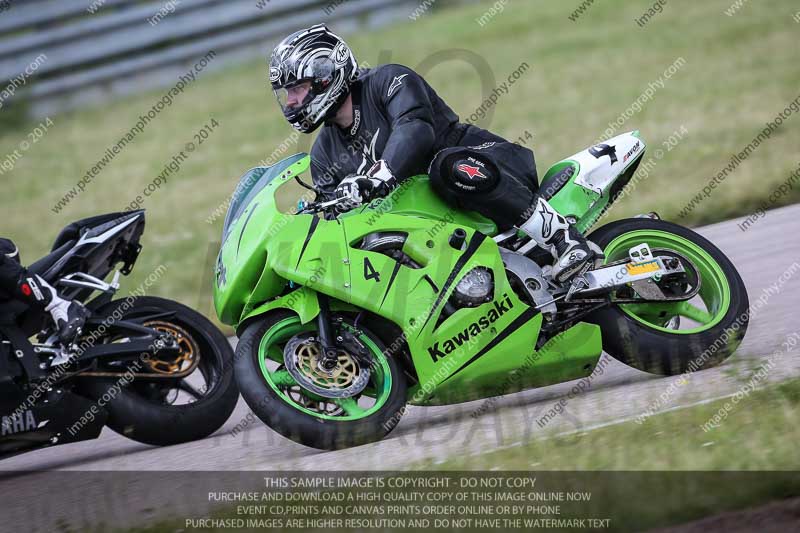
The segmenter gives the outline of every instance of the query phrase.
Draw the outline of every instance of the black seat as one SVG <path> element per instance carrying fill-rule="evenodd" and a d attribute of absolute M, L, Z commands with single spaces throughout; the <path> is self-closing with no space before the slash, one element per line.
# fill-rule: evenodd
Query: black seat
<path fill-rule="evenodd" d="M 86 218 L 73 222 L 65 227 L 59 234 L 50 250 L 54 251 L 69 241 L 77 241 L 80 237 L 83 230 L 100 225 L 107 222 L 118 219 L 131 213 L 115 212 Z"/>
<path fill-rule="evenodd" d="M 539 193 L 545 200 L 549 200 L 562 189 L 565 184 L 569 182 L 575 172 L 575 168 L 573 165 L 569 165 L 558 172 L 547 178 L 543 181 L 539 189 Z"/>
<path fill-rule="evenodd" d="M 29 265 L 27 268 L 30 273 L 39 275 L 49 282 L 50 281 L 45 274 L 48 270 L 72 248 L 77 241 L 75 240 L 70 240 L 63 243 L 49 254 Z"/>

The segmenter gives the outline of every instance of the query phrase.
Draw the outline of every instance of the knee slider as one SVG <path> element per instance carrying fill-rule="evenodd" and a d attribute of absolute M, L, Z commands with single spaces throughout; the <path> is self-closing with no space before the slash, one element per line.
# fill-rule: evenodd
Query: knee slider
<path fill-rule="evenodd" d="M 20 264 L 20 258 L 18 249 L 14 242 L 8 239 L 4 238 L 0 238 L 0 253 L 4 254 L 7 258 L 12 260 Z"/>
<path fill-rule="evenodd" d="M 499 182 L 500 174 L 495 164 L 487 157 L 470 150 L 460 149 L 435 160 L 431 168 L 437 172 L 431 172 L 431 179 L 436 180 L 453 191 L 471 193 L 483 193 L 493 190 Z"/>

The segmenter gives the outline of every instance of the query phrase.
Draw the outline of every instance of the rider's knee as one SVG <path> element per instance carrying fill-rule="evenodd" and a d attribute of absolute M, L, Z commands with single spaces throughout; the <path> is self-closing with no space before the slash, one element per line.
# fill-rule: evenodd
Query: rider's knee
<path fill-rule="evenodd" d="M 496 165 L 487 157 L 468 148 L 456 147 L 441 151 L 432 161 L 429 173 L 432 186 L 437 190 L 448 191 L 461 195 L 476 195 L 489 193 L 497 187 L 500 181 L 500 173 Z"/>
<path fill-rule="evenodd" d="M 14 242 L 9 239 L 4 238 L 0 238 L 0 254 L 4 254 L 6 258 L 14 260 L 18 263 L 20 262 L 18 249 Z"/>

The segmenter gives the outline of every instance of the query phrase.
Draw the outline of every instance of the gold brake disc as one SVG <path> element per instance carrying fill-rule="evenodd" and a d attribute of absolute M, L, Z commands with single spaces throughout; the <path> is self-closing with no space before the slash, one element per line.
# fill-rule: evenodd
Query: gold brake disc
<path fill-rule="evenodd" d="M 344 351 L 338 351 L 338 365 L 328 374 L 319 368 L 320 351 L 318 343 L 306 343 L 299 346 L 296 351 L 298 369 L 315 384 L 321 387 L 342 389 L 351 385 L 358 376 L 360 368 L 351 355 Z"/>
<path fill-rule="evenodd" d="M 149 321 L 142 324 L 159 332 L 171 335 L 179 347 L 179 353 L 173 357 L 157 352 L 145 362 L 153 372 L 165 375 L 176 375 L 185 376 L 191 373 L 199 365 L 200 351 L 194 339 L 182 328 L 172 323 L 159 321 Z"/>
<path fill-rule="evenodd" d="M 302 388 L 321 397 L 333 399 L 354 397 L 361 393 L 367 385 L 371 375 L 369 367 L 362 367 L 358 359 L 341 348 L 337 350 L 337 365 L 329 371 L 321 367 L 319 363 L 323 358 L 322 349 L 319 342 L 304 334 L 294 336 L 284 347 L 284 363 L 287 371 Z"/>

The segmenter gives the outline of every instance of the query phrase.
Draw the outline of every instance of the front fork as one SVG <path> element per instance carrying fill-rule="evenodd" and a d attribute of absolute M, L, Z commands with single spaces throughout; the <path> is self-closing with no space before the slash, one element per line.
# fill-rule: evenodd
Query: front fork
<path fill-rule="evenodd" d="M 358 317 L 353 328 L 345 326 L 343 318 L 339 315 L 335 316 L 331 313 L 329 297 L 321 293 L 317 293 L 319 312 L 317 316 L 318 336 L 322 354 L 319 364 L 321 370 L 330 373 L 339 365 L 339 353 L 341 349 L 353 356 L 363 364 L 369 366 L 372 362 L 369 357 L 369 350 L 360 342 L 356 336 L 361 334 L 357 327 Z"/>
<path fill-rule="evenodd" d="M 338 361 L 338 351 L 335 344 L 332 331 L 329 300 L 327 295 L 318 292 L 318 298 L 320 311 L 317 318 L 319 340 L 322 350 L 322 358 L 319 363 L 322 369 L 329 372 L 336 368 Z"/>

